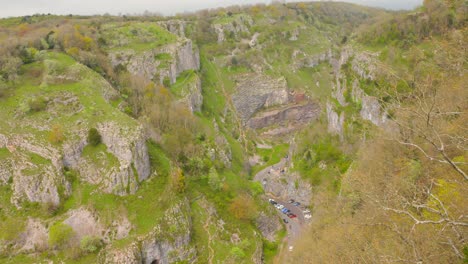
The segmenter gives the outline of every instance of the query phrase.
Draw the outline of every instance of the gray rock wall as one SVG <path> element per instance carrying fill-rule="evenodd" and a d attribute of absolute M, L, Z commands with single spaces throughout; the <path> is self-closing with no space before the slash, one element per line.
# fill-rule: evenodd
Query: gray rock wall
<path fill-rule="evenodd" d="M 199 53 L 197 49 L 193 47 L 191 39 L 184 39 L 176 43 L 164 46 L 160 48 L 146 51 L 142 53 L 137 53 L 132 50 L 127 50 L 110 53 L 110 57 L 113 67 L 120 65 L 125 66 L 130 73 L 137 75 L 163 83 L 164 79 L 169 78 L 171 84 L 175 83 L 177 78 L 183 71 L 190 70 L 198 70 L 200 66 L 200 62 Z M 170 54 L 171 58 L 170 63 L 165 67 L 161 67 L 162 62 L 155 57 L 159 54 L 165 54 Z"/>
<path fill-rule="evenodd" d="M 328 132 L 331 134 L 339 135 L 341 140 L 342 138 L 343 140 L 344 122 L 345 117 L 343 111 L 339 116 L 333 109 L 333 107 L 328 101 L 327 106 L 327 112 L 328 128 Z"/>
<path fill-rule="evenodd" d="M 239 76 L 238 75 L 236 91 L 232 98 L 235 108 L 244 124 L 258 111 L 262 108 L 285 104 L 289 102 L 289 92 L 285 78 L 274 79 L 264 75 L 256 74 L 244 74 Z"/>

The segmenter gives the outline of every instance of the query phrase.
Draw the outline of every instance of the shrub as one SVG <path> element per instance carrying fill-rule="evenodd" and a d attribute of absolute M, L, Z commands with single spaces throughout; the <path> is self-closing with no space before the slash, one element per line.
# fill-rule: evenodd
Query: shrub
<path fill-rule="evenodd" d="M 97 251 L 102 245 L 102 239 L 96 236 L 85 236 L 81 239 L 80 244 L 80 249 L 88 253 L 92 253 Z"/>
<path fill-rule="evenodd" d="M 63 142 L 64 138 L 64 133 L 62 127 L 59 125 L 54 125 L 52 128 L 52 129 L 49 134 L 49 142 L 50 142 L 55 144 Z"/>
<path fill-rule="evenodd" d="M 166 88 L 171 86 L 171 81 L 169 77 L 165 77 L 163 81 L 163 84 Z"/>
<path fill-rule="evenodd" d="M 96 128 L 91 128 L 88 133 L 88 143 L 93 146 L 95 146 L 99 145 L 102 141 L 102 140 L 101 136 Z"/>
<path fill-rule="evenodd" d="M 30 101 L 29 102 L 29 111 L 34 112 L 39 112 L 45 110 L 47 106 L 48 100 L 43 97 L 38 97 L 36 98 L 35 98 Z"/>
<path fill-rule="evenodd" d="M 0 79 L 0 98 L 7 97 L 8 93 L 8 88 L 6 84 Z"/>
<path fill-rule="evenodd" d="M 241 248 L 237 247 L 233 247 L 231 250 L 231 254 L 235 256 L 236 258 L 240 258 L 241 259 L 245 257 L 245 253 Z"/>
<path fill-rule="evenodd" d="M 175 169 L 175 170 L 172 174 L 172 185 L 174 190 L 178 193 L 183 193 L 185 190 L 185 177 L 182 170 L 180 169 Z"/>
<path fill-rule="evenodd" d="M 257 209 L 255 204 L 253 200 L 249 195 L 244 194 L 235 198 L 232 202 L 229 207 L 229 210 L 232 215 L 238 219 L 243 220 L 254 220 L 257 214 Z"/>
<path fill-rule="evenodd" d="M 51 247 L 55 247 L 64 248 L 64 247 L 69 245 L 74 235 L 74 231 L 73 230 L 70 226 L 65 224 L 62 222 L 57 222 L 51 226 L 49 230 L 49 244 Z"/>

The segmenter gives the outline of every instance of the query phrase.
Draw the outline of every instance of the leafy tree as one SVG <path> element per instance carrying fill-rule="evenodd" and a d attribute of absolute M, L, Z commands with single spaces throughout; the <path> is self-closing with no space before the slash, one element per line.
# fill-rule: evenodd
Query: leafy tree
<path fill-rule="evenodd" d="M 62 222 L 56 222 L 50 227 L 49 232 L 49 244 L 51 247 L 60 248 L 64 248 L 70 245 L 71 241 L 74 236 L 75 235 L 73 230 L 69 225 L 65 224 Z"/>
<path fill-rule="evenodd" d="M 250 196 L 246 194 L 242 194 L 238 196 L 230 203 L 229 210 L 232 215 L 238 219 L 243 220 L 254 220 L 257 215 L 257 210 L 256 205 L 251 196 Z"/>
<path fill-rule="evenodd" d="M 96 236 L 85 236 L 81 239 L 80 244 L 80 249 L 88 253 L 92 253 L 97 251 L 102 245 L 102 239 Z"/>
<path fill-rule="evenodd" d="M 91 128 L 88 132 L 88 142 L 90 145 L 95 146 L 99 145 L 102 141 L 102 140 L 101 136 L 96 128 Z"/>
<path fill-rule="evenodd" d="M 185 192 L 186 185 L 185 181 L 185 177 L 183 171 L 180 169 L 178 168 L 174 170 L 172 174 L 172 184 L 173 188 L 177 193 L 181 193 Z"/>
<path fill-rule="evenodd" d="M 29 111 L 34 112 L 39 112 L 45 110 L 47 107 L 47 103 L 48 103 L 47 99 L 41 96 L 39 96 L 29 101 Z"/>

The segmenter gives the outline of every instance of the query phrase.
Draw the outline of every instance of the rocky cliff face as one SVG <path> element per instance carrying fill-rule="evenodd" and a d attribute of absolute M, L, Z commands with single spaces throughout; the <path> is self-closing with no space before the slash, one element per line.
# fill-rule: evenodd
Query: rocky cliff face
<path fill-rule="evenodd" d="M 273 79 L 265 75 L 255 74 L 244 74 L 239 76 L 236 80 L 237 84 L 236 91 L 232 98 L 235 107 L 241 119 L 243 120 L 244 124 L 258 111 L 262 108 L 266 108 L 277 105 L 287 104 L 289 101 L 289 93 L 285 78 Z"/>
<path fill-rule="evenodd" d="M 241 15 L 232 18 L 225 22 L 214 23 L 213 26 L 214 29 L 217 34 L 218 38 L 218 43 L 223 43 L 226 39 L 226 33 L 229 34 L 233 34 L 236 39 L 239 37 L 239 33 L 243 32 L 250 33 L 249 28 L 253 23 L 253 21 L 251 17 L 247 15 Z"/>
<path fill-rule="evenodd" d="M 388 119 L 386 114 L 383 110 L 377 98 L 370 96 L 366 95 L 363 90 L 359 86 L 359 82 L 358 84 L 357 79 L 353 84 L 352 93 L 352 97 L 355 102 L 361 103 L 362 107 L 360 114 L 363 119 L 371 121 L 374 124 L 378 126 L 383 126 L 387 123 Z"/>
<path fill-rule="evenodd" d="M 263 212 L 257 217 L 256 222 L 257 227 L 260 231 L 261 232 L 263 237 L 268 240 L 271 241 L 275 241 L 276 239 L 277 232 L 282 229 L 282 225 L 280 221 L 276 215 L 276 213 L 273 209 L 268 212 Z M 273 207 L 269 207 L 270 210 Z"/>
<path fill-rule="evenodd" d="M 183 71 L 190 70 L 198 70 L 200 66 L 200 62 L 198 50 L 193 48 L 192 41 L 188 39 L 184 39 L 174 44 L 170 44 L 157 49 L 146 51 L 142 53 L 138 53 L 133 50 L 126 50 L 110 53 L 111 62 L 113 66 L 122 65 L 126 67 L 129 72 L 135 75 L 139 75 L 152 80 L 160 82 L 162 84 L 167 77 L 169 79 L 171 84 L 175 83 L 177 78 Z"/>
<path fill-rule="evenodd" d="M 176 35 L 182 38 L 185 38 L 185 31 L 187 23 L 186 21 L 180 20 L 168 20 L 166 21 L 162 21 L 158 22 L 158 26 L 159 25 L 175 35 Z"/>
<path fill-rule="evenodd" d="M 90 183 L 100 185 L 103 191 L 110 192 L 120 195 L 124 195 L 128 193 L 133 193 L 137 190 L 139 182 L 148 178 L 150 171 L 150 167 L 148 153 L 143 129 L 141 125 L 134 127 L 123 127 L 113 122 L 105 122 L 97 124 L 97 129 L 101 135 L 103 143 L 107 146 L 107 150 L 102 150 L 96 155 L 101 157 L 97 159 L 92 156 L 83 155 L 84 147 L 86 144 L 84 139 L 78 141 L 71 147 L 67 147 L 67 152 L 64 158 L 65 164 L 70 167 L 79 171 L 81 177 Z"/>
<path fill-rule="evenodd" d="M 201 81 L 200 77 L 194 73 L 194 77 L 188 77 L 191 78 L 189 82 L 185 85 L 181 92 L 178 95 L 182 97 L 180 101 L 187 105 L 189 109 L 192 113 L 195 112 L 200 112 L 203 104 L 203 99 Z"/>
<path fill-rule="evenodd" d="M 60 199 L 59 188 L 63 190 L 63 195 L 69 194 L 70 190 L 70 185 L 65 179 L 62 174 L 62 170 L 63 166 L 60 159 L 60 152 L 49 144 L 40 144 L 31 137 L 18 135 L 12 135 L 9 137 L 0 134 L 0 148 L 5 148 L 8 154 L 0 163 L 3 165 L 0 169 L 0 174 L 2 178 L 1 184 L 8 184 L 11 180 L 12 184 L 13 195 L 11 198 L 11 202 L 20 208 L 23 201 L 46 203 L 56 206 L 60 203 Z"/>
<path fill-rule="evenodd" d="M 343 112 L 342 111 L 340 115 L 333 110 L 333 106 L 328 101 L 327 106 L 327 112 L 328 128 L 328 132 L 332 134 L 339 135 L 341 139 L 343 139 L 344 125 L 344 121 L 345 117 Z"/>
<path fill-rule="evenodd" d="M 262 112 L 249 119 L 247 123 L 247 126 L 254 129 L 259 129 L 274 125 L 286 125 L 286 124 L 298 126 L 309 123 L 314 120 L 317 119 L 320 114 L 320 108 L 318 104 L 312 103 L 307 103 L 305 104 L 293 105 L 285 107 L 278 109 Z"/>
<path fill-rule="evenodd" d="M 176 204 L 166 211 L 160 224 L 155 227 L 153 231 L 148 234 L 137 239 L 137 241 L 122 249 L 113 248 L 109 246 L 106 250 L 101 251 L 100 258 L 100 263 L 126 263 L 141 263 L 148 264 L 155 263 L 164 264 L 173 263 L 179 261 L 193 261 L 196 254 L 195 249 L 190 245 L 191 235 L 191 221 L 189 213 L 190 209 L 187 199 Z"/>
<path fill-rule="evenodd" d="M 48 232 L 46 227 L 44 223 L 43 223 L 38 219 L 30 218 L 27 222 L 25 230 L 20 235 L 17 244 L 16 244 L 19 249 L 19 252 L 23 253 L 40 252 L 48 248 Z"/>

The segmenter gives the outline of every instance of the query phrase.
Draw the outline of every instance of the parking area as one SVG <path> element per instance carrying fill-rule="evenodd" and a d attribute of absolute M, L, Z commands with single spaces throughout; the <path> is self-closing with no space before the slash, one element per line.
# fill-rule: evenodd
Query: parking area
<path fill-rule="evenodd" d="M 292 200 L 285 201 L 278 199 L 269 198 L 268 201 L 271 205 L 275 207 L 278 213 L 286 227 L 287 231 L 287 243 L 289 251 L 293 251 L 293 242 L 300 236 L 301 232 L 304 227 L 306 222 L 311 218 L 310 210 L 305 207 L 301 204 L 291 199 Z"/>

